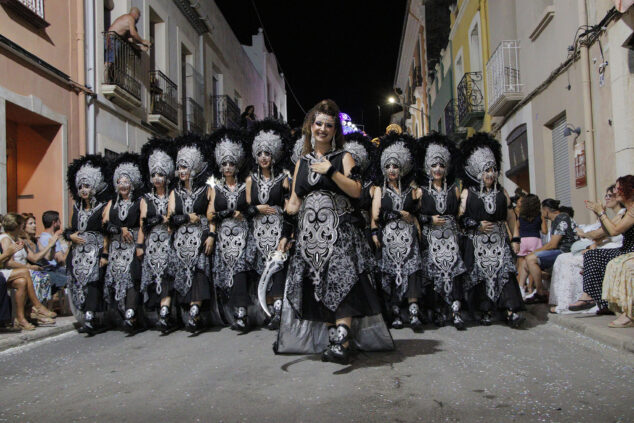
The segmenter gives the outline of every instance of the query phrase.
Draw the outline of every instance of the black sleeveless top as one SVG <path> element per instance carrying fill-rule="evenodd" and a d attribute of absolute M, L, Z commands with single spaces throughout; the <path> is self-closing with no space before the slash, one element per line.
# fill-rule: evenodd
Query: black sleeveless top
<path fill-rule="evenodd" d="M 102 215 L 103 207 L 107 204 L 104 202 L 97 205 L 88 211 L 81 209 L 83 203 L 75 203 L 73 214 L 71 220 L 71 226 L 73 231 L 88 232 L 102 232 L 103 227 L 102 220 Z M 79 216 L 83 214 L 83 218 Z"/>
<path fill-rule="evenodd" d="M 325 190 L 339 194 L 346 195 L 328 176 L 319 174 L 311 171 L 310 168 L 311 163 L 317 161 L 314 156 L 314 152 L 301 157 L 299 160 L 299 167 L 296 178 L 295 185 L 295 193 L 301 199 L 311 192 L 319 190 Z M 333 151 L 323 156 L 328 159 L 335 170 L 344 173 L 343 163 L 344 151 L 342 150 Z"/>
<path fill-rule="evenodd" d="M 267 180 L 255 173 L 251 173 L 252 180 L 251 187 L 251 204 L 255 206 L 260 205 L 278 206 L 283 208 L 287 191 L 284 187 L 283 183 L 287 176 L 283 173 L 277 175 L 272 179 Z"/>
<path fill-rule="evenodd" d="M 448 187 L 446 195 L 447 196 L 440 196 L 433 186 L 430 191 L 428 186 L 422 187 L 421 208 L 421 214 L 429 216 L 439 215 L 450 216 L 457 216 L 459 211 L 460 202 L 455 193 L 456 187 L 454 183 Z M 444 203 L 445 209 L 441 212 L 443 199 L 442 197 L 444 197 Z"/>
<path fill-rule="evenodd" d="M 416 202 L 413 198 L 414 187 L 409 186 L 403 190 L 401 194 L 397 193 L 394 189 L 387 185 L 385 193 L 382 193 L 381 206 L 381 210 L 403 211 L 401 210 L 411 211 L 415 210 Z"/>
<path fill-rule="evenodd" d="M 208 203 L 207 192 L 207 186 L 204 185 L 188 193 L 185 189 L 178 188 L 174 189 L 175 205 L 175 215 L 194 213 L 198 215 L 206 216 Z"/>
<path fill-rule="evenodd" d="M 505 221 L 507 216 L 507 200 L 503 190 L 499 190 L 495 195 L 491 192 L 484 194 L 489 198 L 480 198 L 478 189 L 472 187 L 468 189 L 468 195 L 466 205 L 465 215 L 474 219 L 479 222 L 484 220 L 494 222 Z"/>
<path fill-rule="evenodd" d="M 156 216 L 167 216 L 168 201 L 169 197 L 166 195 L 163 199 L 154 194 L 149 193 L 144 195 L 144 197 L 147 207 L 146 217 L 148 218 Z"/>
<path fill-rule="evenodd" d="M 111 203 L 109 214 L 109 222 L 120 227 L 125 227 L 130 229 L 139 227 L 140 213 L 140 197 L 135 200 L 131 200 L 128 204 L 120 199 Z"/>
<path fill-rule="evenodd" d="M 215 187 L 214 209 L 216 213 L 225 210 L 243 210 L 247 207 L 246 194 L 246 185 L 243 183 L 237 185 L 235 191 L 231 191 L 226 185 L 222 185 L 216 184 Z"/>

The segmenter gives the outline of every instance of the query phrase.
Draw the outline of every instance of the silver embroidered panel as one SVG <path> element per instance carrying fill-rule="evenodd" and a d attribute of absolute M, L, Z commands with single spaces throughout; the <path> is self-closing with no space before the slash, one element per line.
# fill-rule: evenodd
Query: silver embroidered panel
<path fill-rule="evenodd" d="M 411 225 L 401 219 L 397 219 L 388 223 L 383 230 L 383 247 L 388 259 L 396 266 L 396 285 L 399 286 L 403 283 L 403 267 L 411 251 L 411 247 L 414 240 L 412 234 Z"/>
<path fill-rule="evenodd" d="M 115 203 L 114 207 L 117 213 L 118 218 L 122 222 L 124 222 L 128 215 L 129 211 L 133 204 L 132 200 L 126 199 L 120 199 Z"/>
<path fill-rule="evenodd" d="M 97 232 L 85 232 L 78 235 L 86 242 L 83 244 L 74 244 L 72 248 L 72 276 L 83 286 L 89 282 L 93 282 L 99 278 L 99 262 L 102 246 L 103 248 L 104 238 L 102 234 Z"/>
<path fill-rule="evenodd" d="M 409 150 L 401 140 L 389 146 L 382 152 L 380 161 L 381 163 L 381 169 L 385 176 L 386 173 L 386 164 L 393 163 L 397 164 L 401 170 L 401 176 L 407 175 L 412 169 L 412 156 Z"/>
<path fill-rule="evenodd" d="M 360 167 L 363 171 L 367 168 L 369 164 L 369 156 L 367 151 L 363 145 L 358 142 L 354 141 L 350 141 L 345 143 L 343 147 L 344 151 L 350 153 L 355 161 L 356 165 Z"/>
<path fill-rule="evenodd" d="M 219 185 L 221 184 L 216 185 L 216 190 L 224 196 L 226 200 L 227 204 L 227 209 L 233 211 L 237 209 L 240 194 L 246 189 L 246 184 L 243 183 L 238 185 L 234 191 L 230 190 L 226 185 Z"/>
<path fill-rule="evenodd" d="M 313 283 L 318 286 L 321 282 L 320 274 L 324 266 L 328 261 L 332 254 L 334 245 L 338 238 L 337 230 L 339 223 L 339 217 L 336 208 L 335 199 L 331 193 L 323 191 L 314 191 L 306 196 L 302 205 L 303 211 L 299 224 L 298 246 L 302 256 L 305 261 L 309 266 L 313 275 Z M 315 289 L 316 296 L 320 291 Z"/>
<path fill-rule="evenodd" d="M 492 167 L 495 168 L 497 167 L 494 154 L 488 147 L 481 147 L 474 150 L 474 152 L 467 158 L 465 168 L 468 175 L 475 181 L 480 181 L 482 178 L 482 173 L 487 169 Z"/>
<path fill-rule="evenodd" d="M 149 283 L 156 283 L 156 293 L 161 295 L 161 279 L 168 265 L 170 250 L 170 235 L 165 224 L 161 224 L 152 228 L 145 241 L 144 269 L 143 279 L 147 278 Z M 151 274 L 146 275 L 147 271 Z"/>
<path fill-rule="evenodd" d="M 223 220 L 218 230 L 218 253 L 233 275 L 233 270 L 245 249 L 247 244 L 248 226 L 246 220 L 240 219 L 229 218 Z M 231 287 L 233 283 L 233 278 L 228 279 Z"/>
<path fill-rule="evenodd" d="M 194 207 L 196 199 L 205 191 L 207 190 L 207 186 L 203 185 L 195 190 L 189 191 L 185 189 L 178 189 L 177 192 L 182 201 L 183 213 L 188 214 L 194 212 Z"/>
<path fill-rule="evenodd" d="M 472 239 L 474 247 L 474 258 L 479 271 L 485 276 L 487 296 L 490 298 L 496 298 L 496 282 L 498 275 L 504 264 L 505 248 L 505 236 L 502 225 L 496 225 L 491 233 L 487 233 L 478 232 L 474 234 Z"/>
<path fill-rule="evenodd" d="M 453 270 L 459 258 L 459 248 L 456 236 L 456 224 L 452 221 L 438 227 L 434 226 L 427 226 L 426 235 L 431 263 L 437 270 L 440 277 L 444 293 L 446 297 L 450 295 L 453 284 Z"/>
<path fill-rule="evenodd" d="M 254 174 L 252 176 L 252 181 L 257 185 L 258 197 L 260 204 L 268 204 L 270 196 L 270 191 L 273 186 L 281 180 L 287 176 L 283 173 L 273 178 L 266 179 L 260 175 Z"/>
<path fill-rule="evenodd" d="M 291 158 L 292 163 L 295 165 L 302 155 L 303 148 L 304 144 L 304 140 L 303 136 L 296 140 L 296 141 L 293 147 Z"/>
<path fill-rule="evenodd" d="M 273 131 L 261 131 L 255 136 L 252 147 L 252 155 L 255 160 L 257 160 L 257 155 L 261 152 L 268 152 L 272 157 L 273 163 L 277 163 L 282 158 L 283 146 L 281 137 Z"/>
<path fill-rule="evenodd" d="M 282 219 L 280 214 L 275 214 L 269 215 L 259 214 L 255 216 L 253 222 L 254 230 L 253 235 L 255 239 L 257 247 L 262 256 L 266 259 L 268 258 L 270 253 L 276 249 L 281 236 L 282 226 Z"/>
<path fill-rule="evenodd" d="M 169 197 L 166 195 L 162 197 L 152 193 L 148 193 L 150 194 L 146 194 L 146 200 L 154 205 L 157 215 L 166 216 L 168 207 Z"/>
<path fill-rule="evenodd" d="M 114 286 L 115 292 L 115 300 L 123 306 L 122 302 L 125 300 L 127 288 L 133 287 L 131 273 L 131 264 L 135 255 L 135 242 L 124 242 L 121 234 L 111 236 L 109 247 L 109 254 L 105 277 L 105 284 L 110 287 Z M 134 230 L 129 231 L 136 240 L 138 231 Z"/>
<path fill-rule="evenodd" d="M 447 206 L 447 198 L 449 190 L 444 189 L 437 190 L 433 187 L 427 191 L 434 200 L 436 208 L 439 214 L 444 214 L 446 210 Z"/>
<path fill-rule="evenodd" d="M 184 285 L 189 289 L 192 284 L 194 271 L 197 263 L 200 247 L 202 243 L 201 237 L 203 232 L 203 224 L 202 222 L 194 224 L 191 223 L 180 226 L 174 235 L 173 245 L 176 256 L 178 260 L 186 270 L 185 272 L 186 278 Z"/>
<path fill-rule="evenodd" d="M 407 189 L 403 190 L 400 194 L 390 187 L 386 189 L 387 194 L 390 196 L 393 210 L 398 211 L 402 211 L 404 206 L 405 201 L 412 190 L 412 187 L 408 187 Z"/>
<path fill-rule="evenodd" d="M 82 232 L 86 230 L 88 223 L 90 219 L 96 212 L 100 212 L 101 208 L 106 204 L 104 203 L 99 203 L 99 204 L 87 210 L 83 207 L 77 207 L 77 204 L 75 207 L 77 213 L 77 217 L 78 231 Z"/>
<path fill-rule="evenodd" d="M 175 168 L 173 159 L 166 152 L 162 150 L 156 149 L 151 154 L 148 159 L 148 167 L 150 174 L 150 176 L 156 173 L 166 175 L 168 180 L 173 178 Z"/>

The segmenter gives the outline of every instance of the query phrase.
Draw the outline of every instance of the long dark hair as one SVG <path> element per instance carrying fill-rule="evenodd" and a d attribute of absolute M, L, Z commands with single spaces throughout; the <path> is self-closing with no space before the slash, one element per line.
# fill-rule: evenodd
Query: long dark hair
<path fill-rule="evenodd" d="M 329 99 L 325 99 L 316 104 L 307 114 L 303 124 L 302 133 L 304 137 L 304 145 L 302 155 L 310 153 L 313 151 L 311 140 L 312 134 L 311 127 L 315 120 L 318 113 L 333 117 L 335 124 L 335 132 L 334 136 L 336 149 L 342 149 L 345 142 L 341 121 L 339 117 L 340 109 L 334 101 Z"/>
<path fill-rule="evenodd" d="M 568 214 L 571 218 L 574 217 L 574 211 L 575 210 L 570 207 L 566 206 L 560 206 L 560 202 L 559 200 L 555 200 L 551 198 L 546 198 L 548 199 L 543 200 L 541 204 L 542 207 L 546 207 L 553 211 L 556 211 Z"/>
<path fill-rule="evenodd" d="M 540 216 L 540 209 L 541 205 L 540 200 L 538 196 L 534 194 L 528 194 L 522 198 L 519 214 L 520 217 L 525 220 L 531 222 L 535 219 Z"/>
<path fill-rule="evenodd" d="M 254 114 L 255 109 L 253 105 L 247 105 L 243 113 L 241 114 L 241 118 L 245 119 L 244 118 L 249 115 L 254 117 L 255 113 Z M 253 112 L 249 112 L 250 109 Z"/>

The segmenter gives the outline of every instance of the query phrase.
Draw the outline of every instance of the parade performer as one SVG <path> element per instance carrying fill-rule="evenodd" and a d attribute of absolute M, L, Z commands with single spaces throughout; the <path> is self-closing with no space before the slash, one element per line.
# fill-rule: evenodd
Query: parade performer
<path fill-rule="evenodd" d="M 143 179 L 146 184 L 147 191 L 141 199 L 140 208 L 140 215 L 141 223 L 137 240 L 136 256 L 142 260 L 142 271 L 140 291 L 143 295 L 143 302 L 148 309 L 159 309 L 157 325 L 163 332 L 168 331 L 172 324 L 170 317 L 171 295 L 163 295 L 164 290 L 168 291 L 166 272 L 170 257 L 173 253 L 167 221 L 170 182 L 174 179 L 174 143 L 169 139 L 154 138 L 148 141 L 143 147 L 141 153 L 141 160 Z"/>
<path fill-rule="evenodd" d="M 259 276 L 261 276 L 271 253 L 275 251 L 281 237 L 283 208 L 290 194 L 290 183 L 284 167 L 284 156 L 290 135 L 288 126 L 278 121 L 270 119 L 256 122 L 252 128 L 253 141 L 251 149 L 254 162 L 254 169 L 246 180 L 246 199 L 249 205 L 246 213 L 250 220 L 250 236 L 248 240 L 248 256 L 253 258 L 250 265 Z M 284 269 L 275 273 L 269 282 L 267 289 L 267 304 L 271 317 L 266 325 L 270 329 L 279 329 L 286 273 Z"/>
<path fill-rule="evenodd" d="M 412 329 L 418 331 L 422 330 L 418 300 L 423 296 L 423 264 L 421 258 L 419 244 L 419 229 L 415 218 L 415 214 L 421 193 L 413 182 L 413 156 L 414 140 L 409 135 L 392 132 L 382 137 L 380 145 L 380 167 L 382 171 L 383 185 L 375 189 L 373 204 L 373 240 L 376 246 L 381 249 L 382 288 L 388 296 L 393 319 L 392 328 L 399 329 L 403 327 L 401 306 L 407 301 L 409 323 Z"/>
<path fill-rule="evenodd" d="M 212 268 L 213 274 L 213 282 L 225 311 L 225 318 L 234 330 L 245 332 L 250 329 L 248 307 L 252 303 L 249 291 L 249 275 L 251 259 L 246 256 L 249 233 L 248 222 L 245 215 L 247 204 L 245 178 L 249 168 L 246 161 L 249 148 L 247 134 L 239 130 L 220 128 L 210 137 L 214 145 L 214 171 L 216 182 L 210 193 L 210 203 L 208 209 L 208 217 L 211 221 L 211 232 L 214 251 Z"/>
<path fill-rule="evenodd" d="M 283 234 L 278 250 L 287 251 L 291 245 L 290 239 L 294 233 L 297 244 L 290 259 L 286 283 L 285 301 L 278 338 L 274 348 L 278 353 L 293 352 L 311 353 L 322 351 L 322 360 L 348 364 L 350 357 L 350 343 L 361 350 L 384 350 L 393 348 L 393 342 L 380 313 L 380 304 L 369 277 L 372 266 L 372 256 L 360 232 L 354 229 L 351 219 L 353 210 L 351 198 L 359 198 L 361 191 L 359 176 L 352 180 L 351 172 L 355 164 L 351 155 L 343 151 L 344 138 L 337 105 L 330 100 L 323 100 L 308 113 L 303 126 L 304 144 L 303 155 L 297 163 L 294 172 L 292 193 L 284 214 Z"/>
<path fill-rule="evenodd" d="M 463 259 L 467 269 L 467 275 L 464 287 L 471 311 L 478 311 L 482 313 L 480 321 L 481 325 L 491 325 L 492 315 L 496 310 L 506 310 L 506 322 L 513 328 L 518 328 L 524 318 L 519 312 L 524 308 L 516 276 L 506 223 L 514 229 L 515 217 L 508 194 L 497 182 L 501 161 L 501 148 L 499 142 L 486 133 L 477 133 L 461 143 L 460 147 L 463 159 L 461 180 L 465 186 L 461 194 L 460 221 L 466 235 L 463 252 Z M 519 243 L 519 239 L 513 239 L 513 243 Z"/>
<path fill-rule="evenodd" d="M 459 246 L 460 235 L 457 220 L 460 203 L 460 191 L 455 183 L 456 165 L 459 161 L 458 151 L 454 143 L 445 136 L 435 133 L 422 138 L 416 161 L 423 164 L 419 182 L 422 190 L 421 207 L 417 215 L 422 232 L 425 247 L 422 253 L 426 279 L 432 284 L 434 294 L 432 304 L 435 313 L 434 321 L 439 327 L 444 325 L 447 306 L 451 308 L 453 323 L 456 329 L 463 330 L 465 326 L 460 311 L 463 297 L 461 276 L 467 271 L 462 259 Z"/>
<path fill-rule="evenodd" d="M 102 220 L 103 212 L 110 194 L 108 182 L 108 163 L 101 155 L 86 155 L 75 160 L 69 165 L 67 173 L 67 185 L 74 200 L 74 204 L 70 227 L 64 231 L 64 238 L 72 244 L 71 250 L 67 258 L 66 266 L 69 277 L 68 285 L 71 298 L 75 310 L 83 312 L 83 318 L 77 318 L 83 321 L 83 329 L 89 333 L 93 333 L 97 327 L 95 313 L 102 310 L 103 278 L 107 262 L 108 254 L 104 246 L 104 240 Z"/>
<path fill-rule="evenodd" d="M 137 319 L 139 299 L 139 286 L 141 277 L 140 263 L 135 254 L 136 250 L 135 242 L 138 234 L 140 221 L 140 199 L 142 195 L 143 183 L 140 167 L 140 159 L 138 155 L 133 153 L 124 153 L 117 158 L 113 165 L 114 169 L 112 182 L 115 193 L 114 198 L 109 201 L 104 209 L 103 222 L 106 233 L 104 249 L 108 249 L 108 263 L 106 268 L 104 298 L 109 303 L 114 299 L 119 310 L 124 313 L 124 325 L 127 330 L 133 330 Z"/>
<path fill-rule="evenodd" d="M 169 194 L 168 209 L 168 221 L 173 234 L 172 240 L 173 250 L 168 267 L 169 285 L 162 289 L 162 298 L 177 295 L 182 310 L 188 312 L 185 324 L 188 331 L 194 332 L 202 328 L 201 308 L 204 302 L 208 301 L 212 310 L 214 309 L 210 280 L 209 256 L 212 251 L 213 235 L 209 230 L 207 215 L 210 191 L 206 183 L 212 172 L 208 163 L 211 158 L 209 149 L 210 143 L 202 140 L 194 134 L 187 134 L 176 139 L 176 160 L 177 182 Z"/>

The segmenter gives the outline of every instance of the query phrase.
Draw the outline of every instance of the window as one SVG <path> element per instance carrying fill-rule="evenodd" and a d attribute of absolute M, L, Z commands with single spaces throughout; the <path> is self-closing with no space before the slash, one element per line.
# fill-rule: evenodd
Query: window
<path fill-rule="evenodd" d="M 562 205 L 571 205 L 570 166 L 567 138 L 564 135 L 564 130 L 566 127 L 566 116 L 564 115 L 554 121 L 551 126 L 552 134 L 553 161 L 554 169 L 554 178 L 556 199 L 560 200 Z"/>

